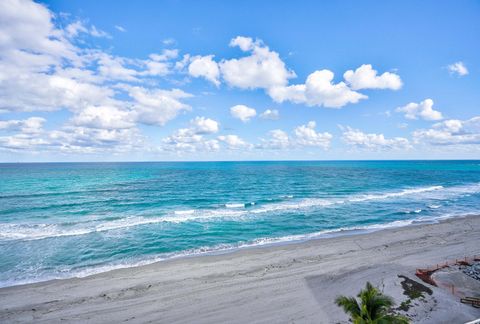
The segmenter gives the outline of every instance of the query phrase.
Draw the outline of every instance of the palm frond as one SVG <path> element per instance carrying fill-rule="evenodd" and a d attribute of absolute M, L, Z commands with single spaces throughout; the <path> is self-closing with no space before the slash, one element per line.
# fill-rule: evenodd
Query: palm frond
<path fill-rule="evenodd" d="M 343 308 L 345 312 L 349 314 L 353 317 L 356 316 L 360 316 L 361 310 L 357 300 L 353 297 L 340 296 L 335 299 L 335 302 L 338 306 Z"/>
<path fill-rule="evenodd" d="M 335 302 L 338 306 L 343 308 L 346 313 L 350 315 L 351 319 L 354 324 L 404 324 L 409 323 L 409 319 L 402 316 L 389 314 L 390 309 L 394 304 L 394 300 L 389 296 L 385 295 L 381 292 L 369 282 L 367 282 L 365 288 L 360 291 L 357 296 L 359 301 L 354 297 L 339 296 L 335 300 Z"/>

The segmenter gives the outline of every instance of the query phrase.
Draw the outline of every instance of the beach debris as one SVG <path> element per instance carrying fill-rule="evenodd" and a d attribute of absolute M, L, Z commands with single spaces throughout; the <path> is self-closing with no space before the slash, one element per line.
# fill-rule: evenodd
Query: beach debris
<path fill-rule="evenodd" d="M 463 273 L 472 278 L 480 281 L 480 262 L 476 262 L 470 265 L 465 265 L 463 269 L 462 270 Z"/>
<path fill-rule="evenodd" d="M 476 308 L 480 308 L 480 298 L 476 297 L 465 297 L 460 299 L 460 302 L 465 304 L 469 304 Z"/>
<path fill-rule="evenodd" d="M 463 259 L 455 259 L 455 261 L 447 261 L 441 264 L 435 264 L 437 265 L 432 267 L 426 268 L 420 268 L 416 270 L 416 276 L 419 277 L 423 281 L 434 286 L 437 286 L 437 284 L 432 278 L 432 274 L 439 270 L 454 266 L 466 267 L 468 273 L 464 272 L 466 274 L 470 276 L 475 279 L 480 280 L 480 257 L 476 256 L 470 257 L 472 258 L 466 257 Z"/>

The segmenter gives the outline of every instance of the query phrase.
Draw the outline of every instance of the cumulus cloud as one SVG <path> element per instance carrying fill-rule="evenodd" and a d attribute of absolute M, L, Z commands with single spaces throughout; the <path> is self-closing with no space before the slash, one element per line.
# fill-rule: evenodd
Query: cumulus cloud
<path fill-rule="evenodd" d="M 480 144 L 480 116 L 477 116 L 470 119 L 462 121 L 463 120 L 446 120 L 440 123 L 434 124 L 432 128 L 419 130 L 413 132 L 413 136 L 416 142 L 426 143 L 433 145 L 465 145 Z"/>
<path fill-rule="evenodd" d="M 101 129 L 116 129 L 131 128 L 135 126 L 135 117 L 132 111 L 127 111 L 111 106 L 90 106 L 80 111 L 76 116 L 72 117 L 72 122 L 74 125 Z"/>
<path fill-rule="evenodd" d="M 0 101 L 0 109 L 11 111 L 57 110 L 64 109 L 75 111 L 91 106 L 123 105 L 127 106 L 131 103 L 116 99 L 117 90 L 112 81 L 143 82 L 142 76 L 161 75 L 166 74 L 166 67 L 153 64 L 175 58 L 178 50 L 166 50 L 160 54 L 153 54 L 149 60 L 134 60 L 108 54 L 97 49 L 80 49 L 72 42 L 75 35 L 93 29 L 78 21 L 67 25 L 66 29 L 58 29 L 53 22 L 53 14 L 43 5 L 29 1 L 8 0 L 0 2 L 0 19 L 1 23 L 0 36 L 0 90 L 2 94 Z"/>
<path fill-rule="evenodd" d="M 98 53 L 97 55 L 99 68 L 98 68 L 99 74 L 106 78 L 110 80 L 133 81 L 138 81 L 137 77 L 139 73 L 136 69 L 126 67 L 127 59 L 120 57 L 115 57 L 105 53 Z"/>
<path fill-rule="evenodd" d="M 395 111 L 400 112 L 405 114 L 405 118 L 410 119 L 416 119 L 421 118 L 425 120 L 439 120 L 443 119 L 442 113 L 433 109 L 433 105 L 434 103 L 432 99 L 426 99 L 418 104 L 413 102 L 406 105 L 402 107 L 397 108 Z"/>
<path fill-rule="evenodd" d="M 230 108 L 231 115 L 235 118 L 239 119 L 243 122 L 247 122 L 252 118 L 256 116 L 256 110 L 247 106 L 243 105 L 237 105 Z"/>
<path fill-rule="evenodd" d="M 178 56 L 178 52 L 180 52 L 176 49 L 164 49 L 161 54 L 156 54 L 154 53 L 149 55 L 150 58 L 154 61 L 160 62 L 161 61 L 166 61 L 177 58 Z"/>
<path fill-rule="evenodd" d="M 321 133 L 316 131 L 316 121 L 310 121 L 305 125 L 301 125 L 295 128 L 292 135 L 290 137 L 284 130 L 276 129 L 269 132 L 269 138 L 261 140 L 261 143 L 256 147 L 263 149 L 295 149 L 303 147 L 319 147 L 327 150 L 330 146 L 330 144 L 333 137 L 330 133 L 326 132 Z"/>
<path fill-rule="evenodd" d="M 349 70 L 344 73 L 344 78 L 353 90 L 368 89 L 386 89 L 397 90 L 402 87 L 402 82 L 400 78 L 397 74 L 389 72 L 385 72 L 381 75 L 377 75 L 377 71 L 372 68 L 372 65 L 368 64 L 364 64 L 357 68 L 354 72 L 353 70 Z"/>
<path fill-rule="evenodd" d="M 36 149 L 78 152 L 121 151 L 139 146 L 145 140 L 137 128 L 137 124 L 163 125 L 191 107 L 182 101 L 192 96 L 179 89 L 162 90 L 149 78 L 170 74 L 179 50 L 167 49 L 158 54 L 151 54 L 148 59 L 131 59 L 107 53 L 97 48 L 90 48 L 78 37 L 110 37 L 106 33 L 82 21 L 73 21 L 62 28 L 55 24 L 54 14 L 42 4 L 25 0 L 7 0 L 0 2 L 0 91 L 0 111 L 19 112 L 69 110 L 73 115 L 60 129 L 49 131 L 41 129 L 46 120 L 39 117 L 1 122 L 2 131 L 10 133 L 2 137 L 3 148 L 36 150 Z M 82 48 L 75 46 L 82 41 Z M 111 151 L 105 148 L 111 144 Z"/>
<path fill-rule="evenodd" d="M 248 37 L 239 36 L 230 41 L 230 46 L 238 47 L 244 52 L 248 52 L 250 55 L 238 59 L 222 60 L 219 64 L 223 79 L 231 86 L 243 89 L 255 89 L 259 88 L 266 89 L 277 86 L 285 86 L 290 78 L 295 77 L 295 73 L 287 69 L 284 62 L 280 59 L 279 54 L 271 50 L 259 40 L 254 40 Z"/>
<path fill-rule="evenodd" d="M 65 57 L 73 60 L 77 58 L 75 47 L 65 39 L 63 32 L 55 27 L 52 21 L 52 15 L 46 7 L 33 1 L 11 0 L 0 1 L 0 20 L 1 24 L 0 33 L 0 46 L 2 53 L 2 59 L 8 58 L 25 51 L 29 58 L 37 63 L 42 63 L 40 65 L 57 63 L 58 58 Z M 32 64 L 32 61 L 24 63 Z"/>
<path fill-rule="evenodd" d="M 447 66 L 447 70 L 448 69 L 450 73 L 455 74 L 459 76 L 463 76 L 468 75 L 469 72 L 466 66 L 463 62 L 459 61 Z"/>
<path fill-rule="evenodd" d="M 297 103 L 304 103 L 309 106 L 321 106 L 329 108 L 340 108 L 349 103 L 356 103 L 361 100 L 367 98 L 367 96 L 352 90 L 343 82 L 333 84 L 334 73 L 328 70 L 323 70 L 314 72 L 307 77 L 305 84 L 286 86 L 288 87 L 274 87 L 269 90 L 269 94 L 276 102 L 290 101 Z"/>
<path fill-rule="evenodd" d="M 120 129 L 104 129 L 67 125 L 58 130 L 46 131 L 40 127 L 36 128 L 34 132 L 27 129 L 22 129 L 17 133 L 0 137 L 0 149 L 10 151 L 27 151 L 31 153 L 42 151 L 57 154 L 67 154 L 71 153 L 80 154 L 103 154 L 110 153 L 115 154 L 135 151 L 140 149 L 144 152 L 147 148 L 144 142 L 144 138 L 136 128 Z"/>
<path fill-rule="evenodd" d="M 218 87 L 220 84 L 219 78 L 220 72 L 218 65 L 213 59 L 214 55 L 210 55 L 206 56 L 195 56 L 191 58 L 191 62 L 188 67 L 188 71 L 190 75 L 197 78 L 202 77 L 209 81 L 213 83 Z"/>
<path fill-rule="evenodd" d="M 0 121 L 0 148 L 11 150 L 27 150 L 33 152 L 39 150 L 78 153 L 115 153 L 150 149 L 138 127 L 140 124 L 162 126 L 182 114 L 192 110 L 187 99 L 193 96 L 179 89 L 159 88 L 160 82 L 182 82 L 173 78 L 188 72 L 190 76 L 203 78 L 218 86 L 223 82 L 229 86 L 241 89 L 262 89 L 277 102 L 289 101 L 314 106 L 338 108 L 368 98 L 355 90 L 367 88 L 394 88 L 391 80 L 396 74 L 386 72 L 380 76 L 371 66 L 357 68 L 344 82 L 334 80 L 333 72 L 326 70 L 312 72 L 303 84 L 289 84 L 296 75 L 285 64 L 278 53 L 272 50 L 259 39 L 239 36 L 231 40 L 230 45 L 239 49 L 239 57 L 214 61 L 214 55 L 200 56 L 183 55 L 180 59 L 178 49 L 166 49 L 142 59 L 122 57 L 97 47 L 92 49 L 87 41 L 92 37 L 111 37 L 107 33 L 84 21 L 68 20 L 63 27 L 56 23 L 55 15 L 43 4 L 25 0 L 0 0 L 0 107 L 0 111 L 9 113 L 63 110 L 69 119 L 55 130 L 44 130 L 46 120 L 42 117 L 21 117 Z M 203 116 L 191 120 L 189 126 L 179 129 L 161 143 L 164 150 L 213 151 L 223 146 L 232 149 L 253 147 L 237 135 L 232 134 L 217 136 L 219 125 L 217 121 Z M 327 149 L 331 139 L 330 133 L 317 132 L 314 121 L 294 128 L 290 134 L 279 129 L 271 131 L 258 147 L 281 148 L 318 147 Z M 254 109 L 241 104 L 231 108 L 232 116 L 246 122 L 258 115 Z M 260 114 L 261 118 L 278 119 L 278 110 L 269 109 Z M 174 40 L 165 40 L 164 45 L 172 45 Z M 117 31 L 124 31 L 124 27 L 116 25 Z"/>
<path fill-rule="evenodd" d="M 38 133 L 42 131 L 43 125 L 46 121 L 44 118 L 38 117 L 32 117 L 22 120 L 10 120 L 4 121 L 0 120 L 0 131 L 17 131 L 26 134 L 34 134 Z"/>
<path fill-rule="evenodd" d="M 271 50 L 260 40 L 242 36 L 231 39 L 230 46 L 238 48 L 249 55 L 240 58 L 224 59 L 218 63 L 213 60 L 213 55 L 191 58 L 186 54 L 182 61 L 177 62 L 176 67 L 181 70 L 191 61 L 189 68 L 189 74 L 195 77 L 203 77 L 218 86 L 222 78 L 229 86 L 244 89 L 264 89 L 269 96 L 276 102 L 289 101 L 310 106 L 321 106 L 331 108 L 339 108 L 351 103 L 355 103 L 368 97 L 356 91 L 360 89 L 388 89 L 397 90 L 401 88 L 402 82 L 397 74 L 389 72 L 378 75 L 371 65 L 365 64 L 356 69 L 347 71 L 344 75 L 346 82 L 333 83 L 334 73 L 326 69 L 312 72 L 304 84 L 289 84 L 289 80 L 296 77 L 294 71 L 288 69 L 277 52 Z"/>
<path fill-rule="evenodd" d="M 278 120 L 280 116 L 279 111 L 275 109 L 266 109 L 261 115 L 260 113 L 260 118 L 264 119 L 273 120 Z"/>
<path fill-rule="evenodd" d="M 397 90 L 401 88 L 402 82 L 397 74 L 390 72 L 385 72 L 381 75 L 369 64 L 365 64 L 354 70 L 350 70 L 344 73 L 345 82 L 334 83 L 334 73 L 327 69 L 315 71 L 308 76 L 304 84 L 289 84 L 289 80 L 296 77 L 295 72 L 287 68 L 277 52 L 273 51 L 260 40 L 242 36 L 231 39 L 230 47 L 237 47 L 243 52 L 249 54 L 240 58 L 224 59 L 217 62 L 213 60 L 213 55 L 203 56 L 196 56 L 184 55 L 183 60 L 176 62 L 176 69 L 181 70 L 188 66 L 188 73 L 194 77 L 203 77 L 218 86 L 222 79 L 228 86 L 244 89 L 263 89 L 274 101 L 279 102 L 289 101 L 294 103 L 331 108 L 340 108 L 350 103 L 356 103 L 369 97 L 356 91 L 362 89 L 386 89 Z"/>
<path fill-rule="evenodd" d="M 347 127 L 343 132 L 342 139 L 345 143 L 353 147 L 370 150 L 387 150 L 396 149 L 394 150 L 409 149 L 411 146 L 409 140 L 405 138 L 401 137 L 397 137 L 388 139 L 382 134 L 369 133 L 365 133 L 360 130 Z"/>
<path fill-rule="evenodd" d="M 163 149 L 169 151 L 174 151 L 181 152 L 185 151 L 189 152 L 204 151 L 215 151 L 220 149 L 219 141 L 215 139 L 207 139 L 204 135 L 212 134 L 218 132 L 218 122 L 204 117 L 197 117 L 189 122 L 192 127 L 179 129 L 173 134 L 163 140 Z"/>
<path fill-rule="evenodd" d="M 180 100 L 182 99 L 191 97 L 191 95 L 179 89 L 168 90 L 156 89 L 151 89 L 135 86 L 133 87 L 125 87 L 129 96 L 134 100 L 131 104 L 131 108 L 136 115 L 136 120 L 141 123 L 149 125 L 164 125 L 169 121 L 175 118 L 180 113 L 184 111 L 188 111 L 192 108 Z"/>
<path fill-rule="evenodd" d="M 294 133 L 296 137 L 296 143 L 303 146 L 315 146 L 320 147 L 325 149 L 329 148 L 331 140 L 333 136 L 329 132 L 320 133 L 315 131 L 316 125 L 316 121 L 309 121 L 306 125 L 302 125 L 294 129 Z"/>
<path fill-rule="evenodd" d="M 234 150 L 239 149 L 250 148 L 253 146 L 252 145 L 248 143 L 241 138 L 237 135 L 223 135 L 218 137 L 218 140 L 226 144 L 228 149 L 232 149 Z"/>
<path fill-rule="evenodd" d="M 290 139 L 288 135 L 285 131 L 278 129 L 274 129 L 276 130 L 271 130 L 269 133 L 269 138 L 261 140 L 261 144 L 257 145 L 257 148 L 262 149 L 285 149 L 290 147 Z"/>
<path fill-rule="evenodd" d="M 195 134 L 208 134 L 217 133 L 219 129 L 219 123 L 216 121 L 209 118 L 201 117 L 197 117 L 190 122 L 193 126 L 193 130 Z"/>

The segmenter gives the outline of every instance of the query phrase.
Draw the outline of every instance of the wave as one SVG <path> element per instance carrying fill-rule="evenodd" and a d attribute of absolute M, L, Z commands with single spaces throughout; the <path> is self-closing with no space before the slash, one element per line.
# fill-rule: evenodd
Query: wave
<path fill-rule="evenodd" d="M 315 207 L 324 207 L 348 203 L 359 203 L 374 200 L 382 200 L 405 196 L 408 195 L 417 194 L 441 190 L 444 186 L 430 186 L 426 187 L 422 187 L 409 189 L 404 189 L 398 192 L 393 192 L 377 194 L 364 194 L 341 198 L 326 199 L 318 198 L 308 198 L 300 200 L 296 202 L 281 203 L 268 205 L 251 212 L 255 213 L 259 213 L 293 209 L 303 209 Z"/>
<path fill-rule="evenodd" d="M 399 192 L 395 192 L 382 194 L 369 194 L 349 199 L 350 202 L 359 202 L 371 200 L 385 199 L 405 196 L 406 195 L 416 194 L 444 189 L 444 187 L 442 186 L 428 186 L 430 187 L 425 187 L 410 189 L 405 189 Z"/>
<path fill-rule="evenodd" d="M 227 208 L 244 208 L 245 206 L 245 204 L 243 203 L 232 203 L 228 204 L 228 203 L 224 205 Z"/>
<path fill-rule="evenodd" d="M 442 216 L 432 217 L 423 217 L 415 219 L 403 220 L 398 220 L 381 224 L 376 224 L 360 226 L 342 227 L 343 228 L 325 230 L 309 233 L 276 237 L 264 237 L 249 241 L 230 244 L 220 244 L 213 246 L 206 246 L 175 252 L 161 254 L 141 259 L 101 265 L 80 269 L 70 269 L 70 271 L 63 270 L 61 273 L 45 276 L 16 281 L 0 282 L 0 287 L 12 286 L 39 282 L 56 279 L 79 278 L 115 270 L 143 266 L 171 259 L 227 253 L 242 249 L 302 242 L 314 239 L 319 239 L 343 236 L 369 233 L 381 230 L 404 227 L 417 224 L 434 223 L 447 219 L 455 217 L 464 217 L 469 215 L 461 214 L 447 214 Z"/>
<path fill-rule="evenodd" d="M 355 204 L 375 200 L 383 200 L 412 195 L 417 198 L 420 194 L 433 192 L 442 193 L 436 199 L 446 196 L 471 193 L 480 191 L 480 184 L 445 188 L 441 186 L 432 186 L 404 189 L 396 192 L 378 193 L 348 196 L 341 198 L 309 198 L 294 200 L 288 196 L 288 200 L 257 205 L 253 202 L 247 203 L 225 203 L 223 208 L 199 209 L 187 209 L 168 212 L 161 216 L 154 216 L 150 217 L 136 216 L 121 218 L 95 219 L 73 223 L 45 224 L 0 223 L 0 240 L 34 240 L 59 237 L 84 235 L 99 232 L 103 232 L 151 224 L 164 223 L 205 222 L 223 220 L 243 221 L 252 219 L 258 215 L 279 212 L 285 212 L 316 208 L 321 208 L 350 203 Z M 405 213 L 422 213 L 421 208 Z M 428 207 L 434 209 L 438 205 L 432 205 Z"/>
<path fill-rule="evenodd" d="M 189 209 L 191 210 L 182 210 L 174 211 L 174 214 L 177 215 L 190 215 L 196 212 L 195 211 L 194 209 L 193 209 Z"/>
<path fill-rule="evenodd" d="M 414 209 L 416 210 L 406 211 L 403 213 L 407 214 L 411 214 L 413 213 L 418 214 L 422 212 L 424 210 L 420 209 Z"/>
<path fill-rule="evenodd" d="M 81 228 L 77 228 L 63 224 L 18 224 L 0 223 L 0 239 L 5 240 L 34 240 L 59 237 L 84 235 L 97 232 L 102 232 L 149 224 L 159 223 L 165 221 L 161 218 L 129 217 L 118 219 L 119 220 L 108 221 L 97 224 L 87 225 L 89 224 L 81 224 L 86 227 Z"/>

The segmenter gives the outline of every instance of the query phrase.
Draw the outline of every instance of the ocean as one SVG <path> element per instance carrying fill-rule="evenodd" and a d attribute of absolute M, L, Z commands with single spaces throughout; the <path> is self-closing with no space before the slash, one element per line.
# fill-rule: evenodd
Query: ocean
<path fill-rule="evenodd" d="M 136 266 L 172 258 L 230 251 L 255 246 L 286 243 L 408 225 L 477 213 L 480 205 L 480 161 L 279 161 L 275 162 L 175 162 L 141 163 L 56 163 L 0 164 L 0 286 L 9 286 L 58 278 L 80 277 L 113 269 Z"/>

